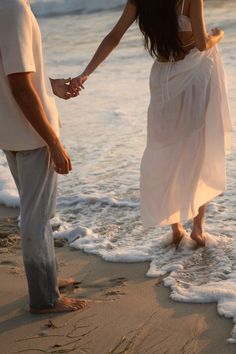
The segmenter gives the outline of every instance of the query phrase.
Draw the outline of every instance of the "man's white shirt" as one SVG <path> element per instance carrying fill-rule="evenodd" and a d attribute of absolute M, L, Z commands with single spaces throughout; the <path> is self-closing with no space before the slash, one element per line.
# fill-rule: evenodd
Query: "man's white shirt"
<path fill-rule="evenodd" d="M 32 12 L 27 0 L 0 0 L 0 148 L 4 150 L 16 151 L 29 150 L 35 149 L 46 145 L 45 142 L 28 122 L 16 102 L 12 94 L 7 76 L 11 74 L 18 73 L 28 72 L 32 73 L 32 82 L 41 100 L 44 109 L 50 123 L 54 130 L 58 135 L 59 127 L 58 114 L 51 86 L 50 81 L 45 71 L 43 57 L 42 42 L 40 30 L 37 22 Z"/>

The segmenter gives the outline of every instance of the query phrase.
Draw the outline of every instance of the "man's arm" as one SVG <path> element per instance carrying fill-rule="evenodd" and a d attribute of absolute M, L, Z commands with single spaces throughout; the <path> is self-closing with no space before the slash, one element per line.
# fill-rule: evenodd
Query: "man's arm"
<path fill-rule="evenodd" d="M 55 165 L 55 169 L 57 173 L 63 174 L 67 174 L 72 168 L 70 159 L 66 151 L 55 133 L 48 120 L 40 99 L 32 83 L 31 77 L 32 73 L 18 73 L 9 75 L 8 77 L 12 93 L 16 101 L 23 113 L 25 117 L 41 137 L 45 141 L 49 148 L 50 154 L 51 152 L 51 157 Z"/>

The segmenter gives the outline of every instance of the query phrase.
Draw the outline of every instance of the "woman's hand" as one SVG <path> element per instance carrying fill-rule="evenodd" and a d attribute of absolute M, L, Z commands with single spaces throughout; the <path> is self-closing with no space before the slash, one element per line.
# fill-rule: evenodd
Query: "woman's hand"
<path fill-rule="evenodd" d="M 84 89 L 84 84 L 86 80 L 87 82 L 88 76 L 86 75 L 82 74 L 72 79 L 70 83 L 70 88 L 72 92 L 76 92 L 82 90 L 80 89 Z"/>
<path fill-rule="evenodd" d="M 212 28 L 210 31 L 210 35 L 214 37 L 218 37 L 219 39 L 219 41 L 223 39 L 224 35 L 224 31 L 219 28 Z"/>

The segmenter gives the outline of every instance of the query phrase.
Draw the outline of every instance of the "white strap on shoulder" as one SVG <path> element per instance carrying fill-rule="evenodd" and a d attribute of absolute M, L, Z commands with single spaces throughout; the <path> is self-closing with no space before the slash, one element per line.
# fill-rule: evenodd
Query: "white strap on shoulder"
<path fill-rule="evenodd" d="M 183 15 L 184 12 L 185 0 L 183 0 L 182 3 L 182 7 L 181 14 Z"/>

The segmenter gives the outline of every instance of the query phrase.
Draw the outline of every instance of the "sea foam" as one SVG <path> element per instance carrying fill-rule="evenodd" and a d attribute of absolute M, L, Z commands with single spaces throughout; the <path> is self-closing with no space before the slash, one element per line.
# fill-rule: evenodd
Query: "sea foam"
<path fill-rule="evenodd" d="M 136 239 L 124 242 L 109 235 L 100 235 L 92 230 L 77 225 L 75 228 L 65 230 L 61 233 L 55 233 L 53 236 L 67 238 L 70 243 L 70 247 L 82 250 L 88 253 L 97 255 L 110 262 L 124 262 L 128 263 L 139 262 L 150 262 L 150 267 L 147 273 L 147 277 L 164 277 L 164 285 L 172 290 L 170 296 L 173 300 L 181 302 L 204 303 L 216 302 L 219 315 L 225 316 L 227 318 L 232 318 L 235 324 L 236 324 L 236 251 L 229 236 L 206 234 L 206 248 L 197 248 L 195 243 L 190 237 L 188 233 L 186 233 L 177 250 L 172 243 L 172 238 L 170 233 L 165 234 L 160 237 L 150 238 L 141 243 Z M 228 340 L 229 343 L 236 343 L 236 327 L 235 325 L 231 336 Z"/>
<path fill-rule="evenodd" d="M 0 204 L 2 204 L 8 207 L 19 207 L 19 196 L 9 169 L 6 162 L 5 158 L 1 152 L 0 153 Z"/>

